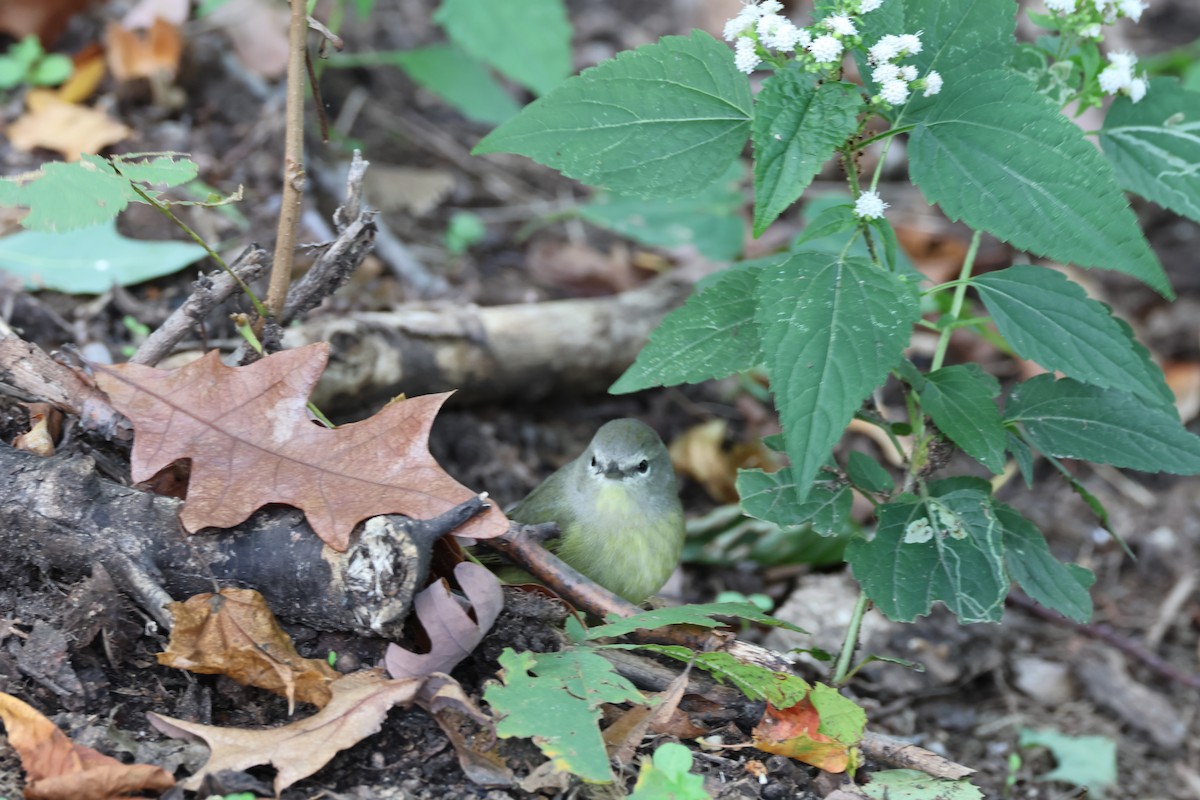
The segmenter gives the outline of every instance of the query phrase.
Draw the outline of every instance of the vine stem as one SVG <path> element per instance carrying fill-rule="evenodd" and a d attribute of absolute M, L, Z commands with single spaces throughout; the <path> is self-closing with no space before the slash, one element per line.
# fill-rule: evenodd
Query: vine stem
<path fill-rule="evenodd" d="M 857 645 L 863 619 L 871 603 L 864 592 L 860 588 L 860 593 L 850 621 L 847 627 L 846 634 L 835 667 L 832 682 L 835 686 L 841 685 L 847 678 L 850 672 L 850 666 Z"/>
<path fill-rule="evenodd" d="M 965 301 L 965 296 L 981 240 L 981 231 L 976 230 L 973 234 L 956 286 L 949 316 L 952 321 L 958 319 Z M 938 342 L 930 369 L 932 371 L 939 369 L 943 364 L 953 330 L 952 324 L 943 328 Z"/>

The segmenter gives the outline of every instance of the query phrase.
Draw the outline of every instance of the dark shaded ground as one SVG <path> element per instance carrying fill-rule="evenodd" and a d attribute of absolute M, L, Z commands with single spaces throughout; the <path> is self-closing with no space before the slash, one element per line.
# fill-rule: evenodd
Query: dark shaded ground
<path fill-rule="evenodd" d="M 913 626 L 881 628 L 867 644 L 875 652 L 924 662 L 928 671 L 920 677 L 894 665 L 867 669 L 849 690 L 867 708 L 873 729 L 905 737 L 980 771 L 975 780 L 988 797 L 1001 797 L 1020 728 L 1053 728 L 1076 735 L 1106 735 L 1117 740 L 1121 783 L 1114 798 L 1200 798 L 1200 747 L 1196 743 L 1200 693 L 1106 644 L 1012 606 L 1003 625 L 961 628 L 939 613 Z M 545 225 L 526 243 L 514 243 L 514 233 L 564 198 L 583 197 L 585 191 L 522 159 L 471 160 L 466 151 L 487 129 L 470 124 L 391 68 L 326 71 L 322 88 L 335 128 L 356 140 L 377 169 L 404 166 L 436 170 L 449 189 L 423 213 L 385 213 L 384 222 L 432 272 L 449 278 L 453 302 L 491 304 L 611 291 L 604 274 L 570 282 L 553 269 L 535 274 L 528 266 L 538 249 L 573 243 L 611 255 L 613 239 L 570 222 Z M 177 747 L 147 729 L 146 710 L 234 727 L 275 725 L 286 719 L 285 701 L 217 677 L 195 676 L 155 665 L 166 638 L 144 630 L 145 619 L 113 595 L 96 599 L 110 616 L 100 637 L 68 648 L 80 691 L 64 693 L 30 678 L 20 663 L 33 642 L 52 642 L 64 629 L 65 598 L 80 587 L 61 584 L 54 575 L 8 575 L 0 588 L 0 688 L 44 710 L 75 739 L 107 752 L 160 763 Z M 1194 583 L 1200 564 L 1200 481 L 1098 472 L 1079 465 L 1075 473 L 1106 504 L 1138 558 L 1130 561 L 1098 527 L 1084 505 L 1047 467 L 1033 492 L 1012 484 L 1001 495 L 1044 529 L 1057 556 L 1095 569 L 1096 623 L 1157 654 L 1170 668 L 1194 681 L 1200 672 L 1200 610 Z M 226 191 L 245 185 L 246 230 L 213 213 L 197 212 L 197 228 L 235 251 L 251 239 L 269 246 L 274 229 L 282 131 L 282 92 L 261 87 L 239 72 L 220 33 L 198 27 L 188 30 L 187 106 L 172 119 L 136 101 L 123 104 L 119 113 L 139 134 L 120 151 L 175 149 L 193 154 L 208 182 Z M 714 416 L 731 420 L 730 439 L 740 442 L 758 405 L 721 384 L 620 398 L 566 396 L 538 407 L 452 405 L 435 426 L 433 452 L 462 482 L 512 502 L 581 449 L 600 422 L 618 416 L 642 416 L 669 439 Z M 393 710 L 384 731 L 337 757 L 326 769 L 285 793 L 284 797 L 417 798 L 526 796 L 517 792 L 482 789 L 464 781 L 445 736 L 424 712 Z M 1088 272 L 1102 296 L 1139 326 L 1156 355 L 1168 361 L 1196 361 L 1200 274 L 1194 267 L 1198 227 L 1144 207 L 1147 231 L 1181 297 L 1173 306 L 1119 276 Z M 115 354 L 132 339 L 121 318 L 129 313 L 149 323 L 188 292 L 187 276 L 179 275 L 98 303 L 47 294 L 13 297 L 8 321 L 48 349 L 71 341 L 103 345 Z M 728 13 L 711 4 L 579 3 L 572 4 L 578 67 Z M 752 750 L 697 754 L 714 797 L 810 797 L 812 770 Z M 721 588 L 767 592 L 781 604 L 797 589 L 818 585 L 837 615 L 853 604 L 837 578 L 796 570 L 759 571 L 740 566 L 686 569 L 680 600 L 708 600 Z M 369 24 L 350 23 L 344 31 L 351 50 L 407 48 L 436 39 L 427 2 L 380 1 Z M 1184 1 L 1156 3 L 1128 46 L 1152 53 L 1200 36 L 1198 8 Z M 416 297 L 379 262 L 373 262 L 318 313 L 381 309 Z M 548 647 L 529 616 L 509 616 L 458 676 L 474 694 L 494 675 L 488 659 L 504 646 Z M 463 257 L 447 253 L 441 237 L 454 210 L 473 209 L 489 224 L 487 238 Z M 1027 751 L 1009 797 L 1071 797 L 1066 785 L 1035 782 L 1053 766 L 1044 752 Z M 135 207 L 121 217 L 121 229 L 146 238 L 178 238 L 167 222 L 148 209 Z M 10 748 L 0 746 L 0 797 L 19 797 L 19 772 Z M 312 139 L 312 172 L 332 171 L 349 153 Z M 305 656 L 352 649 L 308 631 L 294 632 Z M 44 159 L 0 146 L 6 174 L 29 169 Z M 339 198 L 318 178 L 308 205 L 327 217 Z M 684 488 L 687 507 L 697 517 L 713 503 L 691 482 Z M 6 437 L 23 423 L 21 410 L 4 400 L 0 415 Z M 84 42 L 99 28 L 99 16 L 80 18 L 69 36 Z M 515 742 L 506 753 L 516 765 L 537 763 L 532 748 Z M 756 756 L 767 765 L 766 784 L 746 772 L 745 763 Z M 1166 603 L 1172 591 L 1192 580 L 1193 589 L 1181 604 Z M 233 333 L 217 318 L 206 332 L 213 341 Z M 939 223 L 936 236 L 953 243 L 962 233 Z M 531 616 L 550 613 L 528 601 L 520 605 Z M 631 269 L 640 282 L 652 273 Z"/>

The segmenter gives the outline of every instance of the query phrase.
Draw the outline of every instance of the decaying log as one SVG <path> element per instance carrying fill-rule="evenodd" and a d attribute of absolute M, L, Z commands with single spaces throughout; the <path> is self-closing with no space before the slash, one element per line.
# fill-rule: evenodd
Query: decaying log
<path fill-rule="evenodd" d="M 286 330 L 283 343 L 290 349 L 318 341 L 330 341 L 333 356 L 312 398 L 321 409 L 336 411 L 380 403 L 402 392 L 410 396 L 458 389 L 458 401 L 474 403 L 517 397 L 527 402 L 565 391 L 574 394 L 603 390 L 630 365 L 662 317 L 685 301 L 695 278 L 672 272 L 640 288 L 609 297 L 483 307 L 472 305 L 410 305 L 394 312 L 363 313 L 319 319 Z"/>
<path fill-rule="evenodd" d="M 278 618 L 323 630 L 347 631 L 366 636 L 398 638 L 414 592 L 419 590 L 428 570 L 430 544 L 487 506 L 482 498 L 473 499 L 432 520 L 412 520 L 396 516 L 373 518 L 360 526 L 347 552 L 339 553 L 321 543 L 298 510 L 277 506 L 264 509 L 236 528 L 209 534 L 187 535 L 178 524 L 179 500 L 142 492 L 99 477 L 90 458 L 61 456 L 42 458 L 0 444 L 0 578 L 31 565 L 72 578 L 87 576 L 95 563 L 103 564 L 119 587 L 168 628 L 171 622 L 163 604 L 226 585 L 258 589 Z"/>

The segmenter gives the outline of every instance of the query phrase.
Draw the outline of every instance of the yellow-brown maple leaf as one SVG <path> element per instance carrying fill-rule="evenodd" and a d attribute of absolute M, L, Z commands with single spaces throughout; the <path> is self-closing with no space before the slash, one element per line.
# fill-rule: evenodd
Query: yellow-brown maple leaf
<path fill-rule="evenodd" d="M 332 548 L 344 552 L 355 524 L 372 516 L 395 513 L 417 518 L 435 517 L 476 494 L 446 474 L 427 451 L 431 423 L 449 393 L 417 397 L 390 404 L 369 419 L 328 430 L 309 421 L 306 402 L 328 359 L 328 344 L 318 343 L 277 353 L 245 367 L 224 367 L 215 351 L 178 370 L 169 371 L 131 364 L 97 368 L 97 380 L 116 408 L 133 422 L 132 476 L 135 481 L 144 481 L 177 460 L 192 460 L 187 500 L 180 517 L 186 530 L 236 526 L 265 504 L 278 503 L 301 508 L 316 534 Z M 507 519 L 494 506 L 461 527 L 461 535 L 489 539 L 507 531 Z"/>

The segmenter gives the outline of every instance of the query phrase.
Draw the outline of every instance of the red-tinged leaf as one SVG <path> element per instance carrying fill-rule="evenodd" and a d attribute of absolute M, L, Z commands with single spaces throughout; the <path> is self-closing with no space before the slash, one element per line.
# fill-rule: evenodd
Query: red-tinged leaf
<path fill-rule="evenodd" d="M 345 551 L 354 525 L 371 516 L 396 513 L 422 519 L 435 516 L 476 495 L 445 473 L 428 452 L 428 439 L 433 420 L 449 393 L 393 402 L 371 418 L 330 430 L 310 422 L 306 402 L 328 359 L 328 344 L 318 343 L 295 350 L 279 352 L 245 367 L 224 367 L 215 351 L 180 369 L 169 371 L 131 364 L 97 368 L 97 380 L 116 408 L 133 422 L 135 433 L 132 461 L 133 480 L 142 482 L 177 460 L 191 459 L 191 479 L 181 521 L 187 531 L 237 525 L 267 503 L 282 503 L 300 508 L 319 537 L 335 550 Z M 493 538 L 507 531 L 507 519 L 494 507 L 465 524 L 458 532 L 473 538 Z"/>
<path fill-rule="evenodd" d="M 788 757 L 833 773 L 843 773 L 851 763 L 853 749 L 819 732 L 820 716 L 810 699 L 806 699 L 787 709 L 778 709 L 768 704 L 760 721 L 753 731 L 753 745 L 763 751 Z"/>

